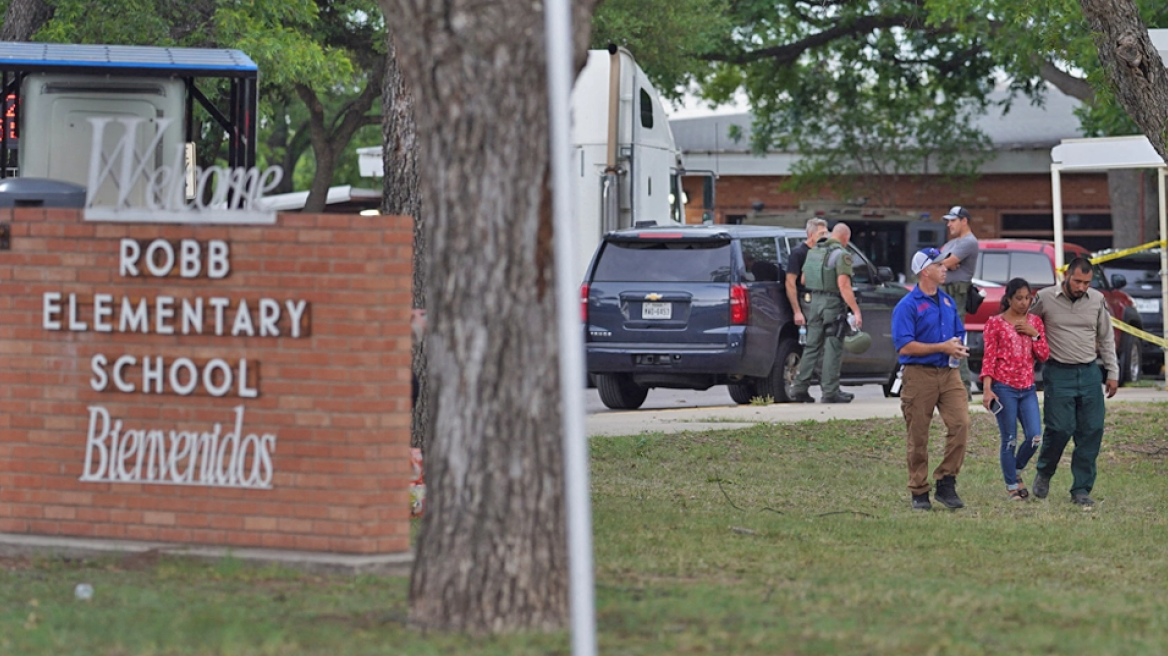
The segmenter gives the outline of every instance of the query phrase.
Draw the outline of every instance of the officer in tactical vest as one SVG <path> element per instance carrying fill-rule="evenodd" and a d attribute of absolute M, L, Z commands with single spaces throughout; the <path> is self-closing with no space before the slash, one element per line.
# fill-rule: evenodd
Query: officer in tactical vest
<path fill-rule="evenodd" d="M 803 284 L 811 294 L 811 304 L 806 316 L 808 335 L 791 398 L 793 402 L 814 403 L 815 399 L 807 393 L 817 366 L 822 358 L 820 381 L 823 403 L 849 403 L 854 395 L 840 391 L 840 374 L 843 348 L 842 327 L 848 308 L 853 313 L 857 331 L 862 325 L 862 316 L 852 288 L 853 260 L 846 248 L 852 232 L 845 223 L 837 223 L 828 237 L 822 239 L 809 251 L 803 266 Z"/>

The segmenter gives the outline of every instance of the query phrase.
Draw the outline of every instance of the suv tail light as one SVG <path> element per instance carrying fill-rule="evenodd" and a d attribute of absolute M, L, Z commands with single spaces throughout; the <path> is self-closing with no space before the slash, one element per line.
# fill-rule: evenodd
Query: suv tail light
<path fill-rule="evenodd" d="M 746 286 L 742 284 L 733 284 L 730 289 L 730 321 L 732 325 L 744 325 L 748 322 L 750 308 L 748 291 Z"/>
<path fill-rule="evenodd" d="M 581 321 L 586 325 L 588 321 L 588 308 L 589 286 L 587 283 L 582 284 L 580 289 L 581 309 Z"/>

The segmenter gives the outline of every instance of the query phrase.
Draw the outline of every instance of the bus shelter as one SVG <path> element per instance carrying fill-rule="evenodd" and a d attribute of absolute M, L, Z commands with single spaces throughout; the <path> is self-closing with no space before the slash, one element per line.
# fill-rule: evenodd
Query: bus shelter
<path fill-rule="evenodd" d="M 1099 172 L 1114 169 L 1156 169 L 1158 182 L 1159 241 L 1163 242 L 1168 235 L 1168 208 L 1165 196 L 1168 167 L 1144 135 L 1116 137 L 1076 139 L 1065 139 L 1051 150 L 1052 202 L 1056 265 L 1060 270 L 1065 264 L 1063 255 L 1064 227 L 1061 187 L 1061 173 Z M 1161 311 L 1168 326 L 1168 248 L 1160 247 Z"/>
<path fill-rule="evenodd" d="M 109 77 L 176 78 L 183 80 L 186 89 L 184 127 L 185 141 L 194 142 L 193 108 L 196 101 L 228 135 L 227 165 L 232 168 L 249 168 L 255 165 L 258 110 L 258 65 L 240 50 L 141 46 L 0 42 L 0 82 L 5 100 L 5 122 L 0 139 L 0 151 L 3 155 L 0 177 L 10 177 L 15 173 L 19 140 L 22 83 L 26 75 L 45 72 L 93 75 L 96 84 Z M 199 82 L 226 78 L 228 87 L 225 107 L 221 108 L 199 87 Z"/>

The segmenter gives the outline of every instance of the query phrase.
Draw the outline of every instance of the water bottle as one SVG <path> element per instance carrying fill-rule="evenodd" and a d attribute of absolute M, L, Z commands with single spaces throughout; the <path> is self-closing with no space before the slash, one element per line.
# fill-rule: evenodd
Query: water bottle
<path fill-rule="evenodd" d="M 847 316 L 847 322 L 853 333 L 856 331 L 856 319 L 854 314 L 848 311 Z"/>
<path fill-rule="evenodd" d="M 954 355 L 950 355 L 948 363 L 948 366 L 955 369 L 960 368 L 960 358 Z"/>
<path fill-rule="evenodd" d="M 798 331 L 798 343 L 801 345 L 807 345 L 807 330 L 806 325 L 800 325 Z"/>

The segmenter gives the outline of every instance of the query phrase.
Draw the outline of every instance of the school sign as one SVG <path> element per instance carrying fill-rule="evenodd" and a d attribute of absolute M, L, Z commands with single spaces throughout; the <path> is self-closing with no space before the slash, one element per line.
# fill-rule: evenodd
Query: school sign
<path fill-rule="evenodd" d="M 0 222 L 8 232 L 7 251 L 0 243 L 0 532 L 361 554 L 400 553 L 409 550 L 409 395 L 412 223 L 405 217 L 287 214 L 268 218 L 252 201 L 273 175 L 254 171 L 197 172 L 205 185 L 223 184 L 224 196 L 239 205 L 181 203 L 174 170 L 145 175 L 129 162 L 100 161 L 94 170 L 116 180 L 154 188 L 157 202 L 152 207 L 0 210 Z"/>

